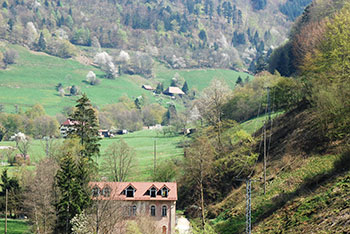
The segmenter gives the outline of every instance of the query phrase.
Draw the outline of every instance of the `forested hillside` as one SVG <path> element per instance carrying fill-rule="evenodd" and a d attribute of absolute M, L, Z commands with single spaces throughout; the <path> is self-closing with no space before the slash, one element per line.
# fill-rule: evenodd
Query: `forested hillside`
<path fill-rule="evenodd" d="M 286 1 L 278 0 L 269 1 L 263 0 L 237 1 L 207 0 L 169 0 L 165 1 L 147 0 L 128 1 L 124 0 L 75 1 L 69 0 L 2 0 L 0 15 L 0 37 L 13 43 L 24 44 L 33 49 L 66 58 L 80 54 L 75 46 L 106 47 L 129 51 L 133 55 L 138 52 L 137 56 L 146 55 L 159 60 L 174 68 L 213 67 L 240 69 L 250 68 L 254 73 L 259 57 L 261 65 L 270 49 L 279 45 L 285 40 L 293 20 L 300 15 L 305 7 L 311 0 Z"/>
<path fill-rule="evenodd" d="M 340 0 L 331 1 L 325 0 L 315 0 L 308 6 L 303 14 L 296 22 L 292 28 L 288 42 L 275 50 L 271 56 L 269 62 L 268 70 L 273 73 L 276 70 L 284 76 L 288 76 L 299 75 L 301 72 L 301 67 L 314 48 L 321 42 L 324 36 L 325 27 L 329 17 L 331 17 L 337 11 L 342 8 L 346 1 Z"/>
<path fill-rule="evenodd" d="M 184 208 L 188 216 L 192 217 L 199 230 L 205 229 L 207 233 L 244 233 L 246 221 L 246 185 L 239 180 L 252 178 L 252 222 L 253 232 L 260 233 L 346 233 L 350 232 L 348 218 L 350 206 L 346 199 L 349 195 L 349 174 L 350 166 L 349 141 L 350 109 L 349 66 L 350 7 L 345 0 L 337 1 L 318 0 L 313 2 L 296 24 L 292 33 L 288 51 L 285 46 L 275 51 L 275 56 L 280 52 L 280 57 L 271 57 L 282 67 L 289 66 L 283 58 L 293 58 L 295 69 L 292 77 L 283 77 L 277 72 L 273 75 L 263 71 L 251 82 L 238 89 L 229 97 L 214 95 L 207 99 L 207 111 L 201 114 L 206 121 L 206 125 L 189 146 L 185 159 L 184 175 L 180 185 L 181 197 L 179 206 Z M 245 129 L 245 124 L 238 124 L 266 112 L 265 118 L 266 127 L 253 129 L 253 135 Z M 266 194 L 263 187 L 264 169 L 263 165 L 264 151 L 267 155 L 266 184 Z M 272 110 L 280 114 L 268 119 L 268 113 Z"/>

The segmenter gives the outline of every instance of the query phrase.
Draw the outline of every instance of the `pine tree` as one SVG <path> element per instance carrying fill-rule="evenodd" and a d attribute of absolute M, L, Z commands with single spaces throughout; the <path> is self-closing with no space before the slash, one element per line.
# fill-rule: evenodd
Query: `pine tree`
<path fill-rule="evenodd" d="M 236 82 L 236 87 L 238 85 L 243 86 L 243 81 L 241 77 L 239 76 Z"/>
<path fill-rule="evenodd" d="M 70 89 L 70 94 L 73 96 L 77 95 L 78 91 L 75 85 L 73 85 Z"/>
<path fill-rule="evenodd" d="M 162 83 L 158 83 L 157 87 L 156 88 L 155 93 L 160 94 L 163 92 L 164 88 L 163 89 L 163 84 Z"/>
<path fill-rule="evenodd" d="M 186 80 L 182 88 L 182 90 L 185 94 L 189 94 L 188 93 L 189 90 L 188 85 Z"/>
<path fill-rule="evenodd" d="M 43 34 L 41 31 L 40 36 L 38 42 L 38 46 L 41 51 L 44 51 L 46 48 L 46 42 Z"/>
<path fill-rule="evenodd" d="M 76 123 L 73 131 L 67 136 L 71 138 L 77 137 L 80 141 L 80 143 L 83 148 L 81 151 L 81 156 L 88 158 L 88 160 L 92 160 L 92 155 L 99 155 L 99 150 L 100 144 L 97 142 L 100 140 L 98 132 L 98 123 L 95 111 L 92 106 L 86 94 L 83 94 L 81 98 L 77 100 L 76 110 L 74 112 L 71 117 Z"/>
<path fill-rule="evenodd" d="M 1 200 L 3 201 L 5 200 L 6 192 L 6 188 L 8 191 L 8 208 L 10 212 L 10 214 L 16 214 L 15 210 L 18 210 L 21 205 L 21 189 L 17 178 L 13 177 L 14 178 L 10 178 L 8 175 L 7 170 L 6 168 L 1 174 L 1 178 L 2 184 L 0 184 L 1 191 L 0 194 Z"/>
<path fill-rule="evenodd" d="M 72 152 L 68 152 L 60 159 L 60 169 L 57 173 L 56 178 L 56 185 L 59 191 L 59 197 L 58 202 L 54 205 L 56 205 L 57 214 L 56 233 L 71 233 L 71 227 L 70 220 L 76 215 L 81 213 L 85 209 L 89 206 L 90 202 L 90 196 L 88 196 L 87 184 L 85 179 L 81 179 L 81 167 L 78 166 Z"/>

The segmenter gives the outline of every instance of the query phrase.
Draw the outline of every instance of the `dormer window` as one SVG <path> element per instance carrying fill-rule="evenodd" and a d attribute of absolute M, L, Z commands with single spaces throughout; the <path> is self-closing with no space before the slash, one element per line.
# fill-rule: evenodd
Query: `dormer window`
<path fill-rule="evenodd" d="M 135 190 L 131 185 L 127 187 L 125 193 L 127 198 L 128 197 L 134 197 L 135 191 Z"/>
<path fill-rule="evenodd" d="M 111 188 L 109 186 L 105 186 L 107 187 L 104 187 L 102 191 L 102 195 L 105 197 L 110 197 L 111 192 Z"/>
<path fill-rule="evenodd" d="M 100 194 L 100 188 L 98 186 L 94 186 L 92 190 L 92 196 L 94 197 L 98 197 Z"/>
<path fill-rule="evenodd" d="M 168 193 L 169 191 L 167 187 L 163 187 L 161 190 L 161 193 L 162 197 L 168 197 Z"/>
<path fill-rule="evenodd" d="M 153 186 L 150 190 L 150 197 L 151 197 L 155 198 L 157 193 L 157 189 L 154 187 Z"/>

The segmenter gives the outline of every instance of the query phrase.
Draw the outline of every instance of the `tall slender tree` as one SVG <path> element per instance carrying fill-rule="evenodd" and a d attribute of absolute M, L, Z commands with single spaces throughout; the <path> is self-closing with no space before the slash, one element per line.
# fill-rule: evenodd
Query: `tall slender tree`
<path fill-rule="evenodd" d="M 59 197 L 56 204 L 57 218 L 56 232 L 61 233 L 71 233 L 71 219 L 83 211 L 91 206 L 90 192 L 88 184 L 95 168 L 92 158 L 95 155 L 99 155 L 99 147 L 98 124 L 95 112 L 89 100 L 84 93 L 81 98 L 77 100 L 76 109 L 70 117 L 75 123 L 74 128 L 68 135 L 68 139 L 66 139 L 61 150 L 62 154 L 60 158 L 60 168 L 56 176 L 56 185 L 59 191 Z"/>
<path fill-rule="evenodd" d="M 56 230 L 54 230 L 58 233 L 70 233 L 71 227 L 70 221 L 76 214 L 80 214 L 85 207 L 81 207 L 77 202 L 78 198 L 77 195 L 80 194 L 79 189 L 79 182 L 77 179 L 77 166 L 72 153 L 68 153 L 62 157 L 60 161 L 60 168 L 56 176 L 56 182 L 59 189 L 59 198 L 56 204 L 57 218 Z"/>
<path fill-rule="evenodd" d="M 81 152 L 81 156 L 88 158 L 90 160 L 92 160 L 92 156 L 99 155 L 99 150 L 100 144 L 98 143 L 100 139 L 98 132 L 98 122 L 95 111 L 92 106 L 90 101 L 86 95 L 87 94 L 83 94 L 81 98 L 77 100 L 76 109 L 70 117 L 75 121 L 74 129 L 69 133 L 68 137 L 73 138 L 77 137 L 80 141 L 82 148 Z"/>

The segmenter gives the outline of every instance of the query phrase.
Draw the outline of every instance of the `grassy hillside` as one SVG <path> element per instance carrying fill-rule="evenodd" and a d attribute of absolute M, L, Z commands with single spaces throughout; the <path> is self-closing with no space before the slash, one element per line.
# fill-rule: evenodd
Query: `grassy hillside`
<path fill-rule="evenodd" d="M 269 180 L 266 195 L 263 194 L 262 184 L 258 182 L 252 183 L 252 222 L 255 227 L 253 233 L 276 233 L 283 229 L 287 233 L 311 233 L 312 231 L 319 230 L 314 233 L 339 233 L 340 230 L 349 231 L 345 226 L 340 227 L 336 225 L 332 228 L 328 226 L 332 216 L 336 217 L 338 211 L 344 214 L 350 210 L 350 205 L 345 201 L 345 197 L 349 195 L 349 172 L 344 173 L 340 172 L 344 162 L 349 160 L 349 157 L 334 155 L 315 155 L 305 159 L 301 159 L 297 157 L 286 156 L 279 162 L 275 162 L 268 170 L 268 176 Z M 245 229 L 245 186 L 235 191 L 222 202 L 216 205 L 215 208 L 223 211 L 214 222 L 219 233 L 243 233 Z M 338 216 L 337 220 L 341 223 L 344 219 Z M 324 223 L 323 227 L 316 228 L 320 223 Z M 261 173 L 261 164 L 258 170 Z M 321 220 L 326 217 L 329 220 Z"/>
<path fill-rule="evenodd" d="M 86 66 L 72 59 L 62 59 L 42 53 L 36 53 L 19 46 L 9 45 L 3 42 L 0 45 L 0 50 L 10 47 L 14 49 L 18 52 L 19 56 L 15 64 L 11 65 L 5 70 L 0 70 L 0 104 L 5 104 L 5 111 L 13 113 L 15 104 L 24 109 L 37 103 L 42 104 L 49 115 L 54 115 L 62 111 L 63 107 L 70 106 L 74 106 L 77 98 L 68 96 L 60 97 L 55 87 L 58 83 L 62 83 L 64 87 L 75 85 L 88 95 L 92 102 L 100 108 L 108 104 L 116 103 L 119 97 L 126 95 L 131 98 L 135 98 L 143 94 L 152 102 L 158 102 L 164 105 L 171 100 L 167 97 L 154 97 L 152 93 L 141 88 L 142 84 L 150 84 L 154 86 L 160 81 L 165 83 L 164 88 L 168 86 L 173 75 L 177 72 L 188 82 L 189 88 L 195 88 L 199 91 L 208 86 L 212 78 L 223 79 L 233 88 L 238 76 L 244 78 L 249 75 L 229 70 L 216 69 L 206 70 L 180 70 L 178 71 L 170 70 L 158 64 L 156 71 L 156 78 L 147 80 L 139 76 L 135 76 L 123 75 L 115 80 L 101 79 L 101 84 L 97 86 L 92 86 L 85 83 L 86 75 L 90 70 L 95 72 L 100 79 L 104 75 L 101 71 L 91 66 Z"/>
<path fill-rule="evenodd" d="M 253 233 L 279 233 L 282 229 L 284 233 L 346 233 L 350 231 L 344 225 L 348 219 L 346 215 L 350 210 L 350 206 L 346 201 L 345 197 L 349 196 L 349 183 L 350 155 L 346 148 L 341 146 L 341 142 L 329 143 L 323 136 L 315 124 L 315 116 L 310 115 L 310 111 L 301 107 L 281 115 L 274 120 L 272 131 L 269 124 L 267 136 L 271 136 L 271 143 L 267 160 L 267 185 L 266 196 L 263 192 L 263 183 L 258 181 L 252 183 L 252 224 L 254 228 Z M 233 190 L 223 201 L 213 204 L 209 208 L 209 216 L 217 217 L 211 221 L 217 232 L 222 234 L 235 233 L 243 233 L 245 229 L 246 189 L 244 183 L 241 186 Z M 243 128 L 251 133 L 255 131 L 254 122 L 262 122 L 264 116 L 242 124 Z M 263 178 L 263 166 L 260 160 L 254 168 L 253 179 Z M 260 138 L 261 130 L 254 133 Z M 337 222 L 339 225 L 330 225 Z M 258 142 L 257 148 L 261 149 Z"/>

